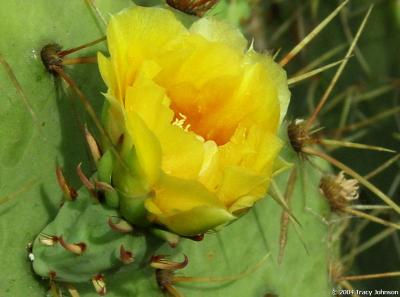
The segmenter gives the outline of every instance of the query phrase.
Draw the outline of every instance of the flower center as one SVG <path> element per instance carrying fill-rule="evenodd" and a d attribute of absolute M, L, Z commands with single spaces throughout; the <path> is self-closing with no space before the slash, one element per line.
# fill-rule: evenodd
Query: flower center
<path fill-rule="evenodd" d="M 237 120 L 227 117 L 223 109 L 216 105 L 212 106 L 204 106 L 193 104 L 188 104 L 185 106 L 180 106 L 173 101 L 172 100 L 171 108 L 174 112 L 175 116 L 171 124 L 179 127 L 188 132 L 189 131 L 193 132 L 204 141 L 212 140 L 219 146 L 226 144 L 234 133 L 237 126 Z M 223 119 L 224 115 L 226 119 Z"/>
<path fill-rule="evenodd" d="M 177 126 L 181 128 L 185 131 L 188 132 L 191 126 L 191 124 L 187 123 L 187 118 L 184 114 L 180 113 L 177 114 L 179 115 L 175 115 L 174 120 L 172 123 L 172 125 Z"/>

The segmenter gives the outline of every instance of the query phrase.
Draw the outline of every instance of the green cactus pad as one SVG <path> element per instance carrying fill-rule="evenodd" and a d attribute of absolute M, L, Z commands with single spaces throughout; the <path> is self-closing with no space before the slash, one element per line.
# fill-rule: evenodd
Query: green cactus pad
<path fill-rule="evenodd" d="M 46 278 L 51 274 L 55 274 L 55 280 L 66 282 L 88 282 L 96 275 L 110 269 L 116 270 L 125 265 L 121 258 L 121 247 L 133 255 L 133 263 L 129 264 L 138 267 L 142 262 L 147 249 L 144 235 L 133 235 L 137 232 L 122 233 L 113 230 L 108 223 L 109 219 L 113 219 L 119 216 L 117 211 L 95 202 L 86 189 L 82 189 L 76 200 L 64 202 L 56 217 L 38 236 L 34 241 L 32 254 L 34 255 L 33 270 L 39 275 Z M 78 255 L 64 248 L 59 241 L 60 236 L 67 243 L 79 243 L 85 245 L 82 254 Z M 47 245 L 41 242 L 49 236 L 55 236 L 56 240 L 53 244 Z"/>

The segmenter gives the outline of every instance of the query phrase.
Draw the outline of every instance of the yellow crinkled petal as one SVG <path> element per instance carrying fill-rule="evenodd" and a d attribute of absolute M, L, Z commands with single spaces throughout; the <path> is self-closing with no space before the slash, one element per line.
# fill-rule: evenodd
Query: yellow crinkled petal
<path fill-rule="evenodd" d="M 146 209 L 152 214 L 156 221 L 166 226 L 172 231 L 182 235 L 190 236 L 203 233 L 235 218 L 234 216 L 229 213 L 221 201 L 217 197 L 198 182 L 181 179 L 165 175 L 163 175 L 156 187 L 154 197 L 146 200 L 145 205 Z"/>
<path fill-rule="evenodd" d="M 112 17 L 108 26 L 107 33 L 108 48 L 111 56 L 111 62 L 115 71 L 116 76 L 115 81 L 116 85 L 111 88 L 116 98 L 123 102 L 126 87 L 130 86 L 134 80 L 137 71 L 143 60 L 150 60 L 154 57 L 158 56 L 160 49 L 166 49 L 168 45 L 171 41 L 176 41 L 179 36 L 187 34 L 187 30 L 175 17 L 173 13 L 165 9 L 157 8 L 147 8 L 137 6 L 127 9 Z"/>
<path fill-rule="evenodd" d="M 189 179 L 195 179 L 198 177 L 204 158 L 204 149 L 203 142 L 197 138 L 193 133 L 188 133 L 181 128 L 176 126 L 168 126 L 159 137 L 160 141 L 162 144 L 163 154 L 162 167 L 165 173 L 178 177 Z"/>
<path fill-rule="evenodd" d="M 259 173 L 265 172 L 269 168 L 271 169 L 274 161 L 278 154 L 282 146 L 282 142 L 276 135 L 264 130 L 257 126 L 248 127 L 240 125 L 235 132 L 230 142 L 225 145 L 220 147 L 219 157 L 222 168 L 235 165 Z"/>
<path fill-rule="evenodd" d="M 97 56 L 97 60 L 99 68 L 100 73 L 103 80 L 106 84 L 109 89 L 115 88 L 116 84 L 116 75 L 115 70 L 113 67 L 111 60 L 105 57 L 102 53 L 98 52 Z"/>
<path fill-rule="evenodd" d="M 280 118 L 279 123 L 282 123 L 284 117 L 285 117 L 289 103 L 291 94 L 288 88 L 287 77 L 286 72 L 274 61 L 270 55 L 264 55 L 256 52 L 251 48 L 247 53 L 246 58 L 249 63 L 260 63 L 268 74 L 269 78 L 276 89 L 280 107 Z"/>
<path fill-rule="evenodd" d="M 209 189 L 217 190 L 218 197 L 222 200 L 227 207 L 231 207 L 239 199 L 244 196 L 251 196 L 254 202 L 264 196 L 273 172 L 275 160 L 282 146 L 282 142 L 276 135 L 263 131 L 260 127 L 254 126 L 250 128 L 243 126 L 239 126 L 230 142 L 220 147 L 214 163 L 204 174 L 206 178 L 201 179 Z"/>
<path fill-rule="evenodd" d="M 237 215 L 239 215 L 253 206 L 256 201 L 260 198 L 256 196 L 252 196 L 248 195 L 249 196 L 244 196 L 235 201 L 230 207 L 229 210 L 230 213 Z"/>
<path fill-rule="evenodd" d="M 229 212 L 225 209 L 221 208 L 206 206 L 199 206 L 187 211 L 180 212 L 173 215 L 160 215 L 157 217 L 157 221 L 162 224 L 168 227 L 168 229 L 178 234 L 185 236 L 193 236 L 204 233 L 208 231 L 216 228 L 222 225 L 227 223 L 236 218 Z"/>
<path fill-rule="evenodd" d="M 134 111 L 145 123 L 148 129 L 152 131 L 160 143 L 162 152 L 162 162 L 161 166 L 164 171 L 169 174 L 178 177 L 193 179 L 197 178 L 203 162 L 204 152 L 203 141 L 197 137 L 194 133 L 185 131 L 183 127 L 171 124 L 174 118 L 174 112 L 169 108 L 170 101 L 165 94 L 165 90 L 156 84 L 152 79 L 156 72 L 146 71 L 140 71 L 137 78 L 132 86 L 127 89 L 125 107 L 127 111 Z M 156 69 L 156 67 L 148 65 L 151 69 Z M 149 63 L 145 62 L 143 66 Z"/>
<path fill-rule="evenodd" d="M 233 203 L 241 197 L 247 195 L 259 186 L 263 184 L 269 180 L 270 171 L 263 175 L 255 174 L 245 169 L 237 167 L 228 167 L 223 169 L 224 171 L 221 186 L 217 193 L 220 198 L 226 206 L 230 207 Z"/>
<path fill-rule="evenodd" d="M 170 102 L 168 98 L 165 94 L 165 90 L 154 82 L 152 79 L 157 73 L 160 67 L 153 61 L 145 61 L 140 68 L 136 79 L 132 86 L 127 88 L 125 102 L 125 110 L 134 112 L 141 117 L 141 118 L 146 124 L 149 129 L 156 135 L 165 128 L 166 125 L 170 125 L 174 116 L 174 112 L 169 108 Z"/>
<path fill-rule="evenodd" d="M 235 93 L 237 103 L 235 106 L 241 106 L 242 108 L 238 108 L 236 112 L 238 113 L 237 118 L 239 117 L 241 109 L 248 105 L 246 113 L 242 113 L 242 125 L 252 126 L 257 125 L 263 127 L 264 131 L 268 131 L 272 133 L 276 133 L 277 127 L 279 122 L 280 110 L 278 95 L 278 91 L 273 79 L 268 72 L 264 63 L 259 63 L 249 64 L 244 68 L 244 74 L 240 85 Z"/>
<path fill-rule="evenodd" d="M 210 17 L 203 17 L 198 20 L 192 24 L 190 28 L 190 32 L 199 34 L 204 37 L 208 40 L 214 42 L 222 42 L 230 47 L 239 51 L 244 52 L 247 46 L 248 42 L 238 28 L 226 22 L 220 21 L 214 18 Z"/>
<path fill-rule="evenodd" d="M 139 115 L 132 111 L 126 113 L 126 119 L 127 129 L 132 140 L 139 164 L 145 175 L 148 183 L 150 187 L 157 181 L 160 175 L 161 167 L 161 147 L 159 142 L 153 133 L 149 129 Z"/>
<path fill-rule="evenodd" d="M 164 174 L 160 178 L 159 182 L 154 187 L 155 197 L 151 199 L 165 215 L 175 214 L 176 212 L 187 211 L 195 207 L 204 206 L 216 207 L 225 209 L 224 204 L 219 200 L 215 194 L 211 192 L 203 185 L 197 181 L 178 178 Z"/>
<path fill-rule="evenodd" d="M 253 145 L 259 146 L 259 152 L 257 156 L 254 161 L 253 168 L 256 172 L 272 172 L 273 167 L 276 159 L 283 145 L 282 140 L 276 135 L 269 133 L 264 133 L 259 141 L 255 141 Z M 256 137 L 260 134 L 255 133 L 254 137 Z"/>
<path fill-rule="evenodd" d="M 222 145 L 229 141 L 239 122 L 246 120 L 250 126 L 255 123 L 263 126 L 271 132 L 275 132 L 280 119 L 278 92 L 275 82 L 274 73 L 267 69 L 269 62 L 274 63 L 270 58 L 256 55 L 249 52 L 245 54 L 228 46 L 222 42 L 211 42 L 200 36 L 187 36 L 182 42 L 183 49 L 179 47 L 177 55 L 181 58 L 176 58 L 171 54 L 164 56 L 159 60 L 162 70 L 155 79 L 157 83 L 165 88 L 170 99 L 174 110 L 187 116 L 192 130 L 206 139 L 211 139 Z"/>
<path fill-rule="evenodd" d="M 111 139 L 113 143 L 117 143 L 120 138 L 121 134 L 126 130 L 125 123 L 125 119 L 123 106 L 110 94 L 108 92 L 105 96 L 107 100 L 102 116 L 102 120 L 103 124 Z"/>
<path fill-rule="evenodd" d="M 164 55 L 160 55 L 157 59 L 163 70 L 155 80 L 167 90 L 172 86 L 184 82 L 190 82 L 196 89 L 199 89 L 208 81 L 222 77 L 239 75 L 241 72 L 240 62 L 243 54 L 229 47 L 223 43 L 219 43 L 211 42 L 199 35 L 189 35 L 179 40 L 182 42 L 173 44 L 176 48 L 167 50 Z"/>

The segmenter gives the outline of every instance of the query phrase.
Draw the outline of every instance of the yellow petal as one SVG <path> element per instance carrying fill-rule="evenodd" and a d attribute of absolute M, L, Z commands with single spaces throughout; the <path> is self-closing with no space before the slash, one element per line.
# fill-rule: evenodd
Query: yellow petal
<path fill-rule="evenodd" d="M 229 209 L 229 212 L 233 213 L 231 214 L 239 215 L 246 211 L 250 208 L 254 206 L 254 204 L 259 198 L 255 196 L 253 196 L 247 195 L 249 196 L 244 196 L 240 198 L 233 203 Z"/>
<path fill-rule="evenodd" d="M 266 172 L 266 173 L 262 175 L 253 173 L 250 171 L 242 168 L 236 167 L 228 167 L 224 169 L 222 185 L 218 192 L 218 195 L 223 202 L 229 207 L 237 200 L 241 197 L 247 195 L 260 185 L 264 184 L 269 181 L 270 176 L 270 172 Z"/>
<path fill-rule="evenodd" d="M 181 39 L 181 42 L 175 44 L 176 48 L 159 57 L 158 61 L 162 67 L 163 71 L 157 79 L 157 82 L 169 91 L 169 87 L 184 82 L 189 82 L 197 89 L 201 88 L 206 82 L 218 78 L 228 76 L 235 76 L 241 73 L 240 64 L 243 54 L 233 49 L 222 43 L 214 43 L 207 40 L 203 37 L 199 35 L 190 35 Z"/>
<path fill-rule="evenodd" d="M 152 199 L 154 202 L 164 214 L 173 214 L 182 211 L 186 211 L 199 206 L 207 206 L 221 208 L 225 208 L 224 204 L 219 200 L 215 194 L 209 191 L 200 183 L 194 180 L 187 180 L 170 176 L 164 174 L 160 178 L 159 182 L 155 186 L 155 197 Z"/>
<path fill-rule="evenodd" d="M 182 42 L 183 49 L 179 48 L 176 53 L 170 53 L 157 60 L 163 70 L 155 78 L 156 83 L 165 88 L 173 109 L 177 112 L 184 114 L 187 118 L 192 130 L 207 140 L 214 140 L 220 145 L 227 143 L 237 127 L 239 122 L 246 122 L 250 125 L 255 124 L 262 125 L 271 132 L 275 134 L 280 118 L 280 104 L 278 97 L 286 97 L 283 107 L 289 96 L 283 96 L 281 91 L 277 88 L 276 81 L 285 84 L 285 74 L 268 69 L 269 66 L 279 69 L 269 56 L 256 55 L 249 51 L 246 55 L 222 42 L 211 42 L 199 36 L 187 36 Z"/>
<path fill-rule="evenodd" d="M 226 22 L 220 21 L 214 18 L 210 17 L 203 17 L 198 20 L 192 24 L 190 28 L 190 32 L 199 34 L 204 37 L 208 40 L 214 42 L 221 42 L 236 50 L 244 52 L 247 46 L 247 41 L 242 34 L 238 28 Z"/>
<path fill-rule="evenodd" d="M 181 179 L 165 175 L 163 175 L 160 179 L 155 188 L 155 194 L 153 198 L 146 200 L 145 205 L 146 209 L 152 214 L 156 221 L 166 226 L 172 231 L 185 236 L 191 236 L 205 232 L 229 221 L 235 218 L 227 210 L 222 202 L 212 193 L 207 190 L 203 185 L 196 181 Z"/>
<path fill-rule="evenodd" d="M 121 135 L 126 131 L 125 124 L 125 119 L 123 106 L 108 92 L 105 96 L 107 100 L 104 104 L 104 111 L 102 115 L 102 121 L 105 128 L 111 138 L 112 143 L 117 143 Z M 107 144 L 107 142 L 104 143 Z"/>
<path fill-rule="evenodd" d="M 206 206 L 199 206 L 187 211 L 177 213 L 174 215 L 162 215 L 158 216 L 158 221 L 162 224 L 168 227 L 168 229 L 178 234 L 185 236 L 193 236 L 204 233 L 210 230 L 212 230 L 235 219 L 235 216 L 231 215 L 226 209 L 214 207 Z"/>
<path fill-rule="evenodd" d="M 152 76 L 156 73 L 144 72 L 141 71 L 133 85 L 127 89 L 126 102 L 126 110 L 135 112 L 145 123 L 148 129 L 152 131 L 157 138 L 161 146 L 162 156 L 162 169 L 168 174 L 178 177 L 190 179 L 197 178 L 203 162 L 204 152 L 203 141 L 197 137 L 194 133 L 187 131 L 182 127 L 172 124 L 175 115 L 169 106 L 170 100 L 166 97 L 165 90 L 153 81 Z"/>
<path fill-rule="evenodd" d="M 131 138 L 132 138 L 135 150 L 139 164 L 145 175 L 147 183 L 151 186 L 158 180 L 160 174 L 161 164 L 161 148 L 159 143 L 157 139 L 154 135 L 148 128 L 142 119 L 141 119 L 134 111 L 127 112 L 127 129 Z"/>
<path fill-rule="evenodd" d="M 250 128 L 239 126 L 230 142 L 220 147 L 218 152 L 212 165 L 207 168 L 200 180 L 212 191 L 216 191 L 218 196 L 225 205 L 230 208 L 239 200 L 246 196 L 251 196 L 252 203 L 264 197 L 271 177 L 273 173 L 275 160 L 281 148 L 282 143 L 276 135 L 266 132 L 260 127 L 254 126 Z M 236 204 L 235 211 L 240 208 Z"/>
<path fill-rule="evenodd" d="M 279 100 L 280 110 L 280 117 L 279 123 L 282 123 L 284 117 L 285 117 L 289 103 L 291 94 L 288 88 L 287 77 L 286 72 L 274 61 L 270 55 L 266 55 L 260 54 L 256 52 L 252 49 L 250 49 L 247 54 L 246 57 L 249 63 L 260 63 L 265 70 L 269 77 L 270 81 L 277 90 L 277 95 Z"/>
<path fill-rule="evenodd" d="M 157 8 L 147 8 L 137 6 L 130 8 L 123 11 L 117 15 L 112 17 L 108 26 L 107 35 L 108 47 L 112 60 L 113 67 L 117 70 L 115 81 L 117 85 L 113 88 L 114 95 L 121 101 L 123 100 L 126 88 L 131 85 L 134 80 L 138 68 L 143 60 L 150 60 L 159 54 L 160 49 L 166 48 L 171 40 L 175 41 L 181 34 L 187 34 L 187 30 L 175 17 L 172 12 L 165 9 Z"/>
<path fill-rule="evenodd" d="M 276 135 L 262 129 L 262 127 L 256 126 L 248 127 L 240 125 L 236 131 L 230 142 L 220 148 L 219 156 L 222 168 L 235 165 L 247 169 L 252 170 L 257 173 L 269 172 L 267 171 L 272 169 L 273 163 L 279 152 L 282 146 L 282 142 Z"/>
<path fill-rule="evenodd" d="M 115 75 L 113 66 L 110 60 L 111 59 L 106 58 L 103 54 L 99 52 L 97 55 L 97 59 L 100 72 L 101 75 L 103 80 L 106 84 L 109 89 L 115 87 L 116 85 L 116 75 Z"/>

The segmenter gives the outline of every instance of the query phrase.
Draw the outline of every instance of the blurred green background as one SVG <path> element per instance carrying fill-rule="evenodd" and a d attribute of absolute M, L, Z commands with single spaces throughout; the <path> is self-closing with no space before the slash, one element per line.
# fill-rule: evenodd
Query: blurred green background
<path fill-rule="evenodd" d="M 384 112 L 397 109 L 397 113 L 385 117 L 362 128 L 342 134 L 339 138 L 342 139 L 360 134 L 354 141 L 382 146 L 398 151 L 400 147 L 398 135 L 400 128 L 399 98 L 400 74 L 400 1 L 394 0 L 373 1 L 369 0 L 352 0 L 342 12 L 294 61 L 289 63 L 287 70 L 289 76 L 301 69 L 317 58 L 335 50 L 337 53 L 322 64 L 326 64 L 338 60 L 344 56 L 348 43 L 355 34 L 363 16 L 370 5 L 374 4 L 373 12 L 358 44 L 358 49 L 348 64 L 329 100 L 334 101 L 342 96 L 342 100 L 335 107 L 330 109 L 319 118 L 320 125 L 324 127 L 324 133 L 331 136 L 328 132 L 340 126 L 340 118 L 346 118 L 346 125 L 360 122 Z M 338 5 L 339 1 L 310 0 L 312 1 L 252 1 L 250 16 L 242 24 L 255 39 L 255 46 L 263 50 L 274 50 L 281 49 L 280 57 L 295 45 Z M 400 266 L 400 246 L 399 233 L 395 232 L 356 257 L 347 274 L 365 274 L 398 271 Z M 289 117 L 303 118 L 310 114 L 311 108 L 321 97 L 335 71 L 332 69 L 319 76 L 292 87 L 292 98 Z M 366 174 L 393 156 L 392 154 L 346 149 L 339 149 L 332 152 L 333 156 L 347 164 L 361 174 Z M 355 232 L 360 225 L 362 220 L 354 218 L 343 238 L 343 255 L 349 252 L 351 244 L 357 246 L 385 229 L 375 224 L 370 224 L 360 232 Z M 400 203 L 400 163 L 398 162 L 371 180 L 373 183 Z M 385 279 L 354 282 L 354 287 L 362 289 L 400 289 L 400 278 Z M 359 202 L 363 204 L 373 204 L 378 202 L 375 196 L 368 191 L 362 189 Z M 396 221 L 400 218 L 389 211 L 382 214 L 384 218 Z"/>

